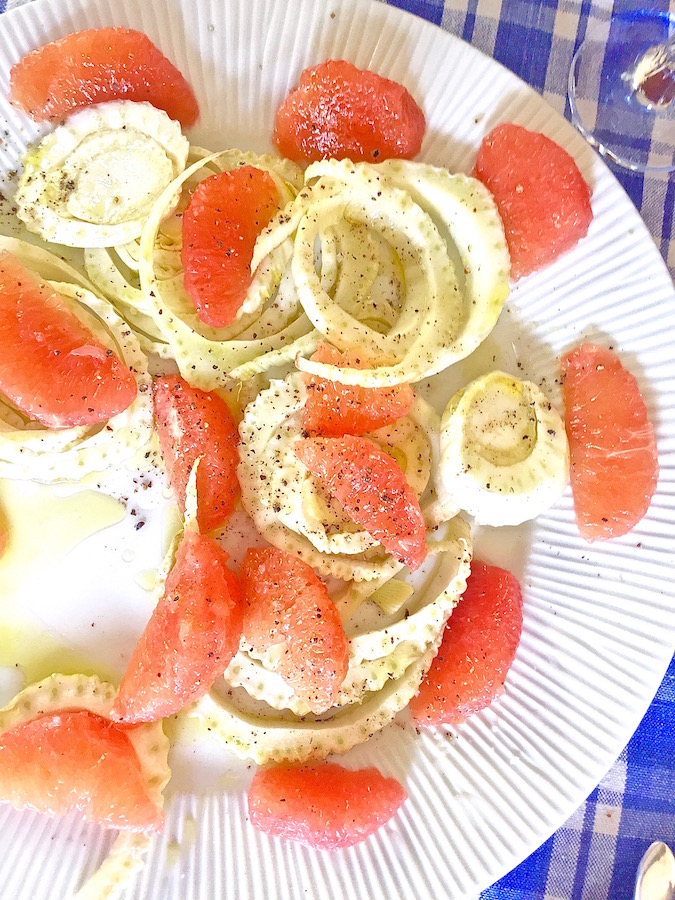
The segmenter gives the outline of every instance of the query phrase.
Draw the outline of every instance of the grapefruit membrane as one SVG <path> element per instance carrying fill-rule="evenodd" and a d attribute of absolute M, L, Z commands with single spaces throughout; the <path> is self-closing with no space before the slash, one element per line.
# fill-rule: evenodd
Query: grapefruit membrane
<path fill-rule="evenodd" d="M 383 776 L 376 768 L 351 770 L 337 764 L 323 763 L 302 766 L 280 765 L 259 769 L 254 776 L 248 796 L 249 816 L 254 827 L 268 834 L 295 841 L 317 850 L 336 850 L 349 847 L 365 839 L 394 816 L 407 797 L 407 793 L 400 783 L 393 778 Z"/>
<path fill-rule="evenodd" d="M 0 253 L 0 343 L 3 347 L 0 362 L 0 391 L 27 417 L 55 429 L 105 422 L 129 407 L 137 395 L 137 385 L 133 375 L 111 348 L 104 345 L 84 324 L 62 297 L 45 283 L 41 282 L 7 250 Z"/>
<path fill-rule="evenodd" d="M 78 809 L 86 820 L 110 827 L 138 830 L 158 830 L 161 826 L 161 814 L 146 793 L 137 757 L 127 734 L 111 721 L 83 710 L 42 715 L 28 722 L 17 725 L 0 736 L 0 797 L 7 800 L 17 809 L 28 808 L 52 815 L 63 815 Z"/>
<path fill-rule="evenodd" d="M 187 128 L 194 124 L 199 114 L 199 107 L 192 89 L 180 72 L 161 52 L 144 33 L 133 29 L 104 27 L 75 32 L 30 52 L 12 67 L 10 75 L 10 94 L 12 102 L 34 119 L 55 121 L 63 118 L 75 109 L 110 100 L 146 101 L 163 110 Z"/>
<path fill-rule="evenodd" d="M 517 579 L 506 570 L 474 560 L 463 596 L 447 623 L 439 650 L 416 695 L 410 703 L 411 714 L 416 723 L 422 725 L 457 724 L 488 705 L 503 692 L 506 675 L 513 661 L 520 638 L 523 618 L 521 589 Z"/>
<path fill-rule="evenodd" d="M 197 521 L 200 532 L 208 532 L 222 526 L 232 511 L 239 492 L 236 470 L 238 459 L 237 447 L 239 440 L 236 424 L 225 401 L 215 393 L 208 393 L 192 387 L 180 376 L 168 375 L 154 379 L 153 394 L 156 425 L 169 481 L 184 515 L 188 480 L 193 466 L 199 456 L 201 461 L 196 473 L 197 507 Z"/>
<path fill-rule="evenodd" d="M 584 344 L 566 353 L 561 359 L 566 429 L 570 446 L 572 487 L 577 524 L 583 537 L 590 541 L 607 539 L 628 533 L 645 515 L 657 486 L 659 467 L 655 434 L 636 379 L 624 366 L 614 351 L 592 344 Z"/>
<path fill-rule="evenodd" d="M 69 308 L 104 347 L 118 355 L 136 381 L 137 394 L 127 408 L 104 423 L 56 429 L 42 426 L 19 413 L 14 405 L 0 394 L 0 477 L 26 479 L 49 483 L 66 480 L 76 483 L 96 471 L 99 486 L 105 481 L 110 490 L 120 489 L 119 476 L 125 471 L 124 466 L 152 437 L 151 379 L 148 370 L 148 362 L 133 332 L 109 302 L 92 292 L 92 285 L 78 271 L 48 250 L 14 238 L 0 236 L 0 250 L 7 250 L 41 281 L 50 281 Z"/>
<path fill-rule="evenodd" d="M 170 776 L 167 762 L 168 742 L 158 724 L 121 730 L 109 717 L 116 689 L 94 677 L 53 675 L 26 688 L 0 711 L 0 797 L 18 808 L 30 808 L 52 816 L 79 810 L 85 819 L 105 826 L 134 831 L 158 831 L 164 822 L 162 792 Z"/>
<path fill-rule="evenodd" d="M 227 565 L 228 554 L 213 540 L 188 526 L 178 547 L 174 564 L 169 574 L 162 594 L 131 657 L 111 713 L 114 720 L 130 724 L 153 721 L 174 714 L 209 690 L 216 678 L 224 672 L 238 649 L 242 626 L 243 605 L 238 579 Z"/>
<path fill-rule="evenodd" d="M 196 187 L 183 214 L 183 240 L 181 256 L 184 270 L 184 286 L 202 321 L 215 329 L 233 324 L 245 300 L 253 279 L 250 266 L 257 237 L 279 208 L 279 192 L 270 174 L 253 166 L 245 165 L 209 176 Z"/>
<path fill-rule="evenodd" d="M 414 395 L 410 385 L 403 384 L 382 388 L 369 388 L 345 385 L 319 376 L 307 375 L 303 377 L 307 391 L 307 398 L 303 412 L 303 427 L 308 433 L 326 436 L 340 436 L 345 434 L 362 435 L 391 424 L 409 412 L 414 400 Z M 359 352 L 343 353 L 328 344 L 321 342 L 311 360 L 338 366 L 348 366 L 356 368 L 368 367 L 368 363 Z"/>
<path fill-rule="evenodd" d="M 348 642 L 340 616 L 324 584 L 307 563 L 285 551 L 270 547 L 248 550 L 241 571 L 241 582 L 245 600 L 243 632 L 244 641 L 251 645 L 259 655 L 275 647 L 281 653 L 274 668 L 293 688 L 296 694 L 306 701 L 312 712 L 321 713 L 333 706 L 348 670 Z"/>
<path fill-rule="evenodd" d="M 377 162 L 394 157 L 412 158 L 420 151 L 426 123 L 423 112 L 405 87 L 376 73 L 358 68 L 346 60 L 328 60 L 302 71 L 298 88 L 292 91 L 277 110 L 274 131 L 274 142 L 282 155 L 291 159 L 312 161 L 331 157 Z"/>
<path fill-rule="evenodd" d="M 313 438 L 301 439 L 295 443 L 295 454 L 319 481 L 323 488 L 339 502 L 347 514 L 399 560 L 412 569 L 419 568 L 426 555 L 426 530 L 418 499 L 395 460 L 366 438 L 349 436 L 338 438 Z"/>
<path fill-rule="evenodd" d="M 587 234 L 593 215 L 590 199 L 591 191 L 570 154 L 546 136 L 512 123 L 503 123 L 494 128 L 482 141 L 474 171 L 475 176 L 483 182 L 493 195 L 503 222 L 511 260 L 511 276 L 515 280 L 542 268 L 573 247 Z"/>

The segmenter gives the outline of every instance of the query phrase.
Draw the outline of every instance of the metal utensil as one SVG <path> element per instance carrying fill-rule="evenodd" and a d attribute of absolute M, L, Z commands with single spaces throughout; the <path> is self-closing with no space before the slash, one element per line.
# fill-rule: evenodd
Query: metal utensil
<path fill-rule="evenodd" d="M 664 842 L 656 841 L 649 846 L 638 865 L 634 895 L 634 900 L 675 900 L 675 858 L 669 847 Z"/>

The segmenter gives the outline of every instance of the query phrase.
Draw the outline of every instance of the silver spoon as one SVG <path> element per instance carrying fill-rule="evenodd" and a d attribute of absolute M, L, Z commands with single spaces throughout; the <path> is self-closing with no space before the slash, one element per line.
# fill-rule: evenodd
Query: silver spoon
<path fill-rule="evenodd" d="M 660 840 L 651 844 L 643 856 L 638 866 L 635 885 L 634 900 L 675 900 L 675 858 L 669 847 Z"/>

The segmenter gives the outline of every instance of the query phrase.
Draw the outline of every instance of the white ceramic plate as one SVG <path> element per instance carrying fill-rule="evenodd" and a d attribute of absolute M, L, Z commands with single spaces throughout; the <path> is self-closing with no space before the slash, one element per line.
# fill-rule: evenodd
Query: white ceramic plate
<path fill-rule="evenodd" d="M 398 818 L 366 842 L 345 852 L 320 854 L 255 833 L 245 817 L 249 770 L 195 737 L 174 758 L 179 778 L 165 834 L 156 842 L 145 871 L 134 880 L 127 896 L 147 900 L 238 898 L 460 898 L 473 896 L 528 855 L 578 806 L 623 748 L 654 694 L 675 647 L 675 608 L 671 568 L 675 509 L 675 298 L 670 278 L 644 225 L 613 177 L 569 125 L 518 79 L 471 47 L 420 20 L 380 4 L 347 0 L 145 0 L 41 0 L 0 17 L 0 127 L 0 165 L 8 173 L 38 131 L 7 104 L 8 67 L 31 48 L 79 28 L 117 24 L 143 29 L 181 69 L 196 89 L 203 113 L 193 139 L 210 147 L 268 148 L 275 109 L 306 65 L 341 56 L 405 83 L 422 104 L 429 122 L 422 158 L 451 168 L 469 170 L 482 136 L 499 121 L 512 120 L 544 132 L 572 152 L 593 189 L 594 220 L 587 238 L 573 251 L 516 288 L 485 357 L 445 376 L 444 393 L 494 353 L 506 366 L 517 361 L 557 399 L 557 355 L 586 337 L 614 346 L 640 382 L 660 443 L 661 479 L 648 515 L 628 537 L 592 547 L 582 542 L 575 529 L 571 494 L 530 529 L 479 535 L 479 551 L 493 562 L 510 566 L 522 579 L 526 601 L 523 638 L 502 699 L 455 731 L 432 729 L 419 736 L 404 719 L 347 757 L 350 765 L 373 764 L 404 781 L 410 796 Z M 118 673 L 149 608 L 148 596 L 135 583 L 139 571 L 157 563 L 161 532 L 158 515 L 150 516 L 149 527 L 138 533 L 131 518 L 80 545 L 61 562 L 26 567 L 26 609 L 108 669 Z M 66 898 L 101 859 L 110 838 L 71 819 L 54 822 L 0 808 L 0 894 L 8 900 Z M 147 507 L 146 495 L 135 494 L 129 506 Z"/>

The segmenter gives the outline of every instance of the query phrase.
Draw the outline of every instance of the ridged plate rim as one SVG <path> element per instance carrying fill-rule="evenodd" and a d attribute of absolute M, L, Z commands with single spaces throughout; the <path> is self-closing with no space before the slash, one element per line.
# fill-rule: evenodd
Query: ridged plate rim
<path fill-rule="evenodd" d="M 161 838 L 145 872 L 134 880 L 129 897 L 221 897 L 221 884 L 248 898 L 286 897 L 327 889 L 331 896 L 406 897 L 472 897 L 526 857 L 576 809 L 616 758 L 647 709 L 675 649 L 675 606 L 668 562 L 675 518 L 675 369 L 666 349 L 675 345 L 675 294 L 668 272 L 644 224 L 612 174 L 569 125 L 530 88 L 490 58 L 441 29 L 397 9 L 367 0 L 335 0 L 320 4 L 305 0 L 198 0 L 190 4 L 176 0 L 62 0 L 57 8 L 47 0 L 37 1 L 0 16 L 0 112 L 10 132 L 0 150 L 0 165 L 7 172 L 19 147 L 38 133 L 5 103 L 8 66 L 26 50 L 76 28 L 124 23 L 147 31 L 195 85 L 204 113 L 197 137 L 223 129 L 223 145 L 265 140 L 274 110 L 303 67 L 329 55 L 344 56 L 404 82 L 422 102 L 431 125 L 421 157 L 437 164 L 468 166 L 481 136 L 497 121 L 511 119 L 544 132 L 569 149 L 594 188 L 595 221 L 587 240 L 556 264 L 518 286 L 510 303 L 515 318 L 526 313 L 529 334 L 520 351 L 558 400 L 553 356 L 587 335 L 614 342 L 638 377 L 657 427 L 662 477 L 650 513 L 631 536 L 596 548 L 583 544 L 576 533 L 570 494 L 531 531 L 534 549 L 522 567 L 525 602 L 525 634 L 503 698 L 454 732 L 442 730 L 417 736 L 410 727 L 394 728 L 350 757 L 353 764 L 373 763 L 405 780 L 411 796 L 399 819 L 363 845 L 341 854 L 321 855 L 260 836 L 246 824 L 244 790 L 227 791 L 220 802 L 178 796 L 175 808 L 195 812 L 199 834 L 212 828 L 228 846 L 202 839 L 181 867 L 179 880 L 166 884 L 161 862 L 168 838 Z M 0 846 L 7 847 L 0 882 L 21 885 L 22 895 L 45 899 L 55 885 L 68 883 L 52 853 L 40 872 L 14 871 L 18 837 L 34 827 L 35 853 L 51 828 L 33 816 L 0 813 Z M 93 865 L 76 845 L 71 852 L 72 867 Z M 234 71 L 231 96 L 218 95 L 216 74 L 229 86 Z M 60 838 L 78 829 L 71 821 L 54 826 Z M 90 834 L 91 855 L 101 853 L 101 838 Z M 571 575 L 579 597 L 566 596 Z M 252 108 L 266 126 L 250 125 Z"/>

